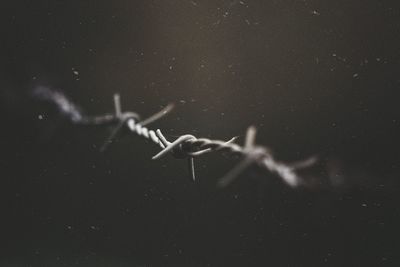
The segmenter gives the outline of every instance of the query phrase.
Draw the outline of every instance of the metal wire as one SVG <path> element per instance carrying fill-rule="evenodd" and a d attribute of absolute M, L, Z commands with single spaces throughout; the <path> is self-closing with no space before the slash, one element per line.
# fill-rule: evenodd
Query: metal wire
<path fill-rule="evenodd" d="M 162 149 L 151 159 L 156 160 L 168 154 L 172 154 L 175 158 L 188 160 L 189 169 L 193 182 L 195 179 L 194 158 L 216 151 L 230 155 L 237 155 L 243 157 L 242 161 L 223 177 L 218 180 L 217 185 L 221 187 L 226 187 L 236 179 L 245 169 L 251 165 L 256 165 L 261 168 L 276 174 L 287 184 L 292 187 L 300 186 L 306 182 L 297 173 L 297 171 L 314 165 L 316 161 L 316 157 L 312 157 L 306 160 L 290 164 L 278 161 L 274 158 L 270 150 L 262 145 L 255 145 L 256 129 L 253 125 L 249 127 L 246 134 L 244 147 L 234 143 L 237 138 L 236 136 L 227 141 L 215 140 L 204 138 L 198 138 L 193 135 L 189 134 L 182 135 L 172 142 L 168 141 L 159 128 L 155 131 L 146 127 L 148 125 L 163 117 L 173 109 L 173 105 L 170 104 L 160 111 L 146 119 L 142 120 L 138 114 L 133 112 L 122 112 L 119 94 L 114 95 L 114 99 L 115 113 L 98 116 L 89 116 L 83 115 L 75 105 L 71 102 L 60 92 L 41 87 L 36 94 L 43 99 L 53 101 L 63 113 L 74 123 L 88 125 L 99 125 L 113 123 L 117 123 L 111 134 L 101 148 L 103 152 L 123 128 L 127 129 L 132 133 L 142 137 L 152 142 Z"/>

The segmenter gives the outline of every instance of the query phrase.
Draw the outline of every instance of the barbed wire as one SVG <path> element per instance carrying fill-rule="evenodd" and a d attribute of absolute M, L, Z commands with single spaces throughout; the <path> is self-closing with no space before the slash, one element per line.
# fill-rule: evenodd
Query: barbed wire
<path fill-rule="evenodd" d="M 34 94 L 41 99 L 53 102 L 64 115 L 74 124 L 89 125 L 103 125 L 116 124 L 112 132 L 101 148 L 103 152 L 112 142 L 121 130 L 126 128 L 132 133 L 148 140 L 159 146 L 162 150 L 151 158 L 154 160 L 158 159 L 168 154 L 172 154 L 176 159 L 187 159 L 192 181 L 196 180 L 194 164 L 194 159 L 209 153 L 218 151 L 224 154 L 243 157 L 242 161 L 224 176 L 218 180 L 217 185 L 221 187 L 226 187 L 231 183 L 247 168 L 251 165 L 255 165 L 279 176 L 289 186 L 294 187 L 306 184 L 306 180 L 301 177 L 297 172 L 302 169 L 310 167 L 316 163 L 317 159 L 315 156 L 304 160 L 292 163 L 286 163 L 276 160 L 273 156 L 271 150 L 266 147 L 255 144 L 256 130 L 255 126 L 250 126 L 247 130 L 245 138 L 245 142 L 243 146 L 235 143 L 237 137 L 234 137 L 227 141 L 198 138 L 190 134 L 185 134 L 180 136 L 172 142 L 168 141 L 160 129 L 154 130 L 150 129 L 146 126 L 158 120 L 166 115 L 173 109 L 174 105 L 170 104 L 158 112 L 146 119 L 142 120 L 138 113 L 132 112 L 123 112 L 121 108 L 120 95 L 114 94 L 114 104 L 115 112 L 112 114 L 107 114 L 99 116 L 90 116 L 86 115 L 61 92 L 49 89 L 45 87 L 39 87 L 34 90 Z"/>

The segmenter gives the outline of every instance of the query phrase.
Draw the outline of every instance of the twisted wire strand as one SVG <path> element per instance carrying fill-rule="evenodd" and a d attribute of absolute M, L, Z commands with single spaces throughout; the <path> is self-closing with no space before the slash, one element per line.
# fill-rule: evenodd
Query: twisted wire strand
<path fill-rule="evenodd" d="M 291 164 L 277 161 L 273 156 L 271 151 L 266 147 L 255 144 L 256 129 L 253 125 L 249 127 L 246 134 L 244 147 L 234 142 L 238 137 L 234 137 L 227 141 L 198 138 L 190 134 L 185 134 L 180 136 L 172 142 L 168 141 L 159 128 L 155 131 L 146 127 L 148 125 L 160 119 L 170 112 L 173 108 L 173 104 L 168 105 L 160 111 L 146 119 L 142 120 L 138 114 L 133 112 L 122 112 L 119 94 L 114 95 L 114 103 L 115 113 L 98 116 L 86 116 L 71 102 L 60 92 L 41 87 L 36 91 L 36 95 L 45 100 L 51 101 L 57 105 L 60 111 L 66 115 L 74 123 L 88 125 L 100 125 L 113 123 L 117 124 L 108 138 L 101 148 L 103 152 L 116 137 L 121 130 L 125 128 L 131 132 L 152 142 L 161 148 L 161 151 L 151 158 L 155 160 L 160 158 L 168 154 L 172 154 L 175 158 L 188 159 L 189 169 L 192 179 L 195 180 L 194 158 L 216 151 L 234 156 L 237 155 L 243 157 L 243 160 L 224 176 L 218 180 L 217 185 L 221 187 L 225 187 L 231 183 L 248 167 L 254 164 L 263 169 L 276 174 L 287 184 L 292 187 L 296 187 L 306 182 L 297 173 L 297 171 L 314 165 L 318 159 L 314 157 Z"/>

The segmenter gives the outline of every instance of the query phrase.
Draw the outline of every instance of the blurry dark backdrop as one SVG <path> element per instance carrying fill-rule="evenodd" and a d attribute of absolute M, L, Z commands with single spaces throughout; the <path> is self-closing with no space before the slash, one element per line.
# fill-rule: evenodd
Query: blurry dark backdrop
<path fill-rule="evenodd" d="M 2 116 L 0 143 L 1 239 L 0 266 L 146 266 L 290 266 L 396 266 L 400 264 L 398 223 L 399 207 L 399 117 L 397 92 L 400 84 L 400 11 L 395 1 L 349 0 L 328 1 L 262 0 L 175 1 L 149 0 L 145 1 L 3 1 L 0 11 L 0 109 Z M 127 136 L 121 138 L 104 153 L 97 151 L 109 132 L 107 128 L 88 128 L 72 126 L 52 105 L 31 98 L 31 92 L 37 85 L 61 90 L 91 115 L 113 111 L 112 94 L 121 93 L 123 109 L 149 115 L 171 102 L 177 103 L 174 112 L 154 125 L 171 137 L 186 133 L 221 139 L 244 134 L 248 125 L 257 125 L 258 131 L 257 142 L 271 147 L 279 159 L 291 161 L 318 154 L 322 168 L 316 174 L 325 186 L 308 189 L 292 189 L 281 183 L 277 177 L 249 169 L 229 188 L 222 190 L 215 189 L 215 180 L 237 163 L 217 155 L 210 155 L 197 161 L 198 183 L 189 180 L 185 162 L 168 157 L 155 162 L 150 159 L 159 149 L 138 138 Z M 333 176 L 344 180 L 338 187 L 330 187 Z"/>

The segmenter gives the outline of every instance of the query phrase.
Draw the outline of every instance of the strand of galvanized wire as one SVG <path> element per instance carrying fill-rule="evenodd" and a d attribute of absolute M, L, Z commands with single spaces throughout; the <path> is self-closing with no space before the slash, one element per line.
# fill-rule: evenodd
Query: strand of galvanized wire
<path fill-rule="evenodd" d="M 223 187 L 229 184 L 246 168 L 251 164 L 255 164 L 262 168 L 274 173 L 281 177 L 284 182 L 291 186 L 299 186 L 303 181 L 297 174 L 298 170 L 308 167 L 314 164 L 316 160 L 315 157 L 299 162 L 291 164 L 276 161 L 268 148 L 255 144 L 256 128 L 252 126 L 247 129 L 244 147 L 234 143 L 236 136 L 228 141 L 214 140 L 203 138 L 198 138 L 189 134 L 182 135 L 172 142 L 168 141 L 167 139 L 159 129 L 155 131 L 145 126 L 159 119 L 164 116 L 172 110 L 173 105 L 171 104 L 145 120 L 141 120 L 139 114 L 132 112 L 122 112 L 119 95 L 114 96 L 115 113 L 101 116 L 86 116 L 82 115 L 79 109 L 65 97 L 62 93 L 44 88 L 39 88 L 36 93 L 42 98 L 53 101 L 58 106 L 60 111 L 69 116 L 72 122 L 79 124 L 92 125 L 100 125 L 105 124 L 118 123 L 100 150 L 105 150 L 112 141 L 123 128 L 127 128 L 131 132 L 148 140 L 159 146 L 162 150 L 152 158 L 158 159 L 170 153 L 177 158 L 187 158 L 189 161 L 189 166 L 193 181 L 195 179 L 194 164 L 194 158 L 198 157 L 211 152 L 218 151 L 225 154 L 241 156 L 245 158 L 226 175 L 218 181 L 218 185 Z"/>

